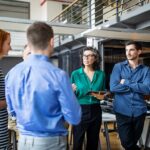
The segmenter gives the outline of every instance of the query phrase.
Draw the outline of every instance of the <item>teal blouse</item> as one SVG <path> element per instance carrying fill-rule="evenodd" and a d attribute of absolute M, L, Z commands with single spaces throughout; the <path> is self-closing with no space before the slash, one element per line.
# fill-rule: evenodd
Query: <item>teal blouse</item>
<path fill-rule="evenodd" d="M 71 77 L 71 82 L 75 84 L 77 87 L 77 89 L 75 93 L 78 99 L 80 104 L 82 105 L 83 104 L 94 104 L 99 103 L 101 102 L 94 97 L 87 94 L 90 91 L 104 91 L 105 89 L 105 76 L 104 72 L 100 70 L 96 70 L 94 73 L 94 75 L 92 80 L 91 82 L 85 73 L 84 74 L 83 68 L 80 68 L 72 72 Z"/>

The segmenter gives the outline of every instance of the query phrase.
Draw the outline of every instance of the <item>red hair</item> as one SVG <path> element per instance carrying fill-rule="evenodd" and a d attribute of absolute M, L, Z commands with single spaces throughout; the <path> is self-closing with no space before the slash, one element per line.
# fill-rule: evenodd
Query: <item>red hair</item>
<path fill-rule="evenodd" d="M 2 47 L 4 42 L 7 38 L 8 35 L 10 35 L 10 33 L 5 31 L 1 29 L 0 30 L 0 54 L 2 51 Z"/>

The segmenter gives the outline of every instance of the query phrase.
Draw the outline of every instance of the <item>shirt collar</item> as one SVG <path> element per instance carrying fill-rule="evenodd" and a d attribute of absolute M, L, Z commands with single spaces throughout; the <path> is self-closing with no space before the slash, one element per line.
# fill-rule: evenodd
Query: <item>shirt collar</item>
<path fill-rule="evenodd" d="M 123 62 L 124 65 L 128 65 L 129 66 L 128 60 L 127 60 Z M 140 63 L 137 67 L 142 67 L 144 65 Z"/>
<path fill-rule="evenodd" d="M 81 74 L 85 74 L 82 66 L 79 70 L 80 75 Z M 95 71 L 96 75 L 98 72 L 96 69 Z"/>
<path fill-rule="evenodd" d="M 81 74 L 84 74 L 83 68 L 82 66 L 79 70 L 80 75 Z"/>
<path fill-rule="evenodd" d="M 124 65 L 128 65 L 128 61 L 127 60 L 123 62 Z"/>
<path fill-rule="evenodd" d="M 49 57 L 45 55 L 35 54 L 30 54 L 27 59 L 27 60 L 31 61 L 32 60 L 42 60 L 49 61 Z"/>

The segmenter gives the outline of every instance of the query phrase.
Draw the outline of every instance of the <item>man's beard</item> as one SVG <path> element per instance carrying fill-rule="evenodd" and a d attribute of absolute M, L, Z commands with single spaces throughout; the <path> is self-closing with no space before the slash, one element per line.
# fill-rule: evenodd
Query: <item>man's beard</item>
<path fill-rule="evenodd" d="M 128 57 L 127 55 L 127 59 L 130 60 L 136 60 L 137 58 L 137 56 L 129 57 L 131 56 Z"/>

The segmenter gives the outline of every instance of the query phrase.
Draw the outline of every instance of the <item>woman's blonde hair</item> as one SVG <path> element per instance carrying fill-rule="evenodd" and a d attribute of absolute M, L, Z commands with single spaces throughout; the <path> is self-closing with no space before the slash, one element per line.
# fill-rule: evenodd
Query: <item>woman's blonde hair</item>
<path fill-rule="evenodd" d="M 0 30 L 0 54 L 2 51 L 2 47 L 4 42 L 7 38 L 8 35 L 10 35 L 10 33 L 5 31 L 1 29 Z"/>

